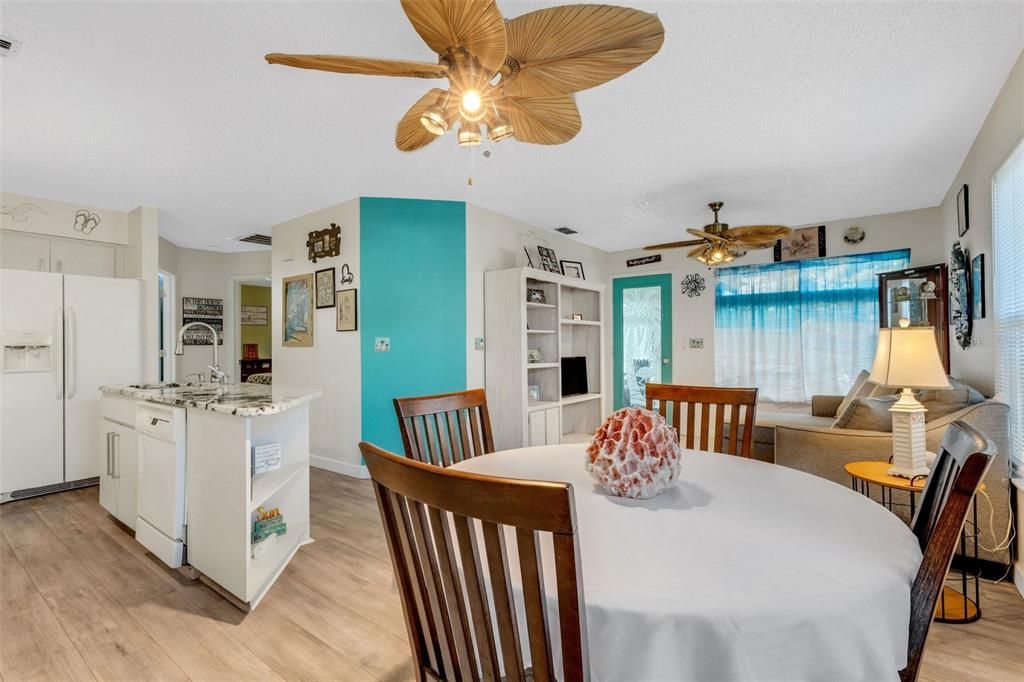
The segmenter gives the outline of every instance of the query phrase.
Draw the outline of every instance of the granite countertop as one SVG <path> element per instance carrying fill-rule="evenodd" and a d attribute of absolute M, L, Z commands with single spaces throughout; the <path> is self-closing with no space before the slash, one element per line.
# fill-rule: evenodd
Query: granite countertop
<path fill-rule="evenodd" d="M 224 384 L 205 383 L 186 385 L 101 386 L 99 391 L 111 395 L 119 395 L 135 399 L 179 407 L 203 409 L 243 417 L 250 417 L 277 414 L 310 401 L 322 395 L 322 391 L 315 389 L 292 388 L 261 384 Z"/>

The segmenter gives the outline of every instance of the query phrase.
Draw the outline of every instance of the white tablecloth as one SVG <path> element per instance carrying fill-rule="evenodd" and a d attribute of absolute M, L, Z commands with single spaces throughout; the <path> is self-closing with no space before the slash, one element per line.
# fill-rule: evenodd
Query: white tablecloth
<path fill-rule="evenodd" d="M 650 501 L 635 501 L 607 496 L 584 470 L 585 445 L 562 445 L 507 451 L 474 458 L 453 467 L 464 471 L 539 480 L 572 482 L 578 518 L 592 675 L 597 680 L 730 680 L 867 680 L 895 680 L 906 661 L 910 590 L 921 556 L 915 537 L 894 514 L 850 489 L 795 470 L 731 456 L 685 451 L 680 483 Z M 549 599 L 554 602 L 553 563 L 549 542 L 545 544 L 544 568 Z"/>

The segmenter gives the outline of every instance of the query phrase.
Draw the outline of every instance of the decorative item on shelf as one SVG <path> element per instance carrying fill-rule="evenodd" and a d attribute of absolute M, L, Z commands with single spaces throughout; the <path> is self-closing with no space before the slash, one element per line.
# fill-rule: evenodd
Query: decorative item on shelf
<path fill-rule="evenodd" d="M 313 326 L 314 278 L 313 273 L 283 278 L 282 283 L 282 345 L 290 347 L 313 347 Z"/>
<path fill-rule="evenodd" d="M 535 402 L 540 401 L 541 391 L 540 385 L 536 384 L 529 384 L 528 387 L 528 396 L 530 401 Z"/>
<path fill-rule="evenodd" d="M 256 512 L 256 518 L 253 523 L 252 538 L 252 543 L 254 546 L 265 541 L 269 538 L 276 535 L 283 535 L 287 533 L 287 526 L 281 513 L 279 508 L 275 507 L 269 510 L 260 505 Z"/>
<path fill-rule="evenodd" d="M 243 359 L 248 360 L 254 360 L 259 359 L 259 343 L 245 343 L 243 346 Z"/>
<path fill-rule="evenodd" d="M 958 236 L 963 237 L 970 227 L 969 218 L 969 194 L 968 185 L 964 183 L 958 193 L 956 201 L 957 213 Z"/>
<path fill-rule="evenodd" d="M 269 306 L 257 305 L 242 305 L 240 308 L 240 325 L 245 326 L 267 326 L 269 317 Z"/>
<path fill-rule="evenodd" d="M 676 482 L 681 466 L 681 451 L 678 433 L 656 412 L 637 407 L 625 407 L 610 415 L 597 430 L 586 452 L 585 468 L 607 493 L 617 496 L 638 499 L 647 499 L 655 496 Z"/>
<path fill-rule="evenodd" d="M 971 282 L 972 304 L 972 315 L 973 319 L 983 319 L 986 315 L 985 276 L 984 254 L 980 254 L 971 260 Z"/>
<path fill-rule="evenodd" d="M 662 258 L 661 254 L 655 254 L 649 256 L 639 257 L 626 260 L 626 267 L 635 267 L 662 262 Z"/>
<path fill-rule="evenodd" d="M 581 262 L 564 260 L 560 261 L 561 274 L 565 276 L 580 279 L 585 279 L 583 267 Z"/>
<path fill-rule="evenodd" d="M 358 316 L 357 289 L 345 289 L 337 291 L 336 308 L 336 331 L 357 331 L 358 327 Z"/>
<path fill-rule="evenodd" d="M 571 316 L 571 320 L 574 321 L 581 321 L 584 319 L 582 314 L 580 313 L 572 313 Z"/>
<path fill-rule="evenodd" d="M 270 443 L 266 444 L 252 446 L 252 469 L 253 475 L 256 475 L 275 470 L 280 469 L 282 461 L 280 443 Z"/>
<path fill-rule="evenodd" d="M 347 263 L 342 265 L 340 278 L 338 284 L 343 286 L 354 282 L 354 275 L 351 270 Z"/>
<path fill-rule="evenodd" d="M 691 298 L 700 296 L 706 288 L 705 278 L 699 274 L 687 274 L 681 281 L 681 293 Z"/>
<path fill-rule="evenodd" d="M 965 349 L 970 346 L 972 334 L 972 320 L 968 253 L 962 249 L 959 240 L 952 245 L 949 268 L 950 288 L 950 323 L 954 328 L 954 334 L 961 348 Z"/>
<path fill-rule="evenodd" d="M 792 230 L 792 233 L 778 240 L 774 247 L 774 262 L 826 257 L 826 230 L 825 225 Z"/>
<path fill-rule="evenodd" d="M 192 322 L 202 322 L 208 324 L 216 330 L 218 339 L 218 345 L 223 345 L 224 340 L 223 327 L 223 299 L 213 298 L 182 297 L 182 326 L 187 325 Z M 182 340 L 183 345 L 212 345 L 213 341 L 208 329 L 201 327 L 192 327 L 185 331 Z"/>
<path fill-rule="evenodd" d="M 316 300 L 316 308 L 318 309 L 335 307 L 335 268 L 332 267 L 316 271 L 315 276 Z"/>
<path fill-rule="evenodd" d="M 76 212 L 74 220 L 73 229 L 86 235 L 90 235 L 101 222 L 100 216 L 95 213 L 82 208 Z"/>
<path fill-rule="evenodd" d="M 542 304 L 546 304 L 546 295 L 544 289 L 534 288 L 527 288 L 527 302 Z"/>
<path fill-rule="evenodd" d="M 524 246 L 524 249 L 523 249 L 527 259 L 527 266 L 531 268 L 535 267 L 528 248 Z"/>
<path fill-rule="evenodd" d="M 920 298 L 923 300 L 932 300 L 936 298 L 935 289 L 936 291 L 936 283 L 931 281 L 926 281 L 920 285 Z"/>
<path fill-rule="evenodd" d="M 328 228 L 322 230 L 309 232 L 306 244 L 308 248 L 308 259 L 315 264 L 319 258 L 335 257 L 340 255 L 341 243 L 340 235 L 341 231 L 341 227 L 332 222 Z"/>
<path fill-rule="evenodd" d="M 875 357 L 870 374 L 870 380 L 882 386 L 903 389 L 899 397 L 889 410 L 892 417 L 893 467 L 888 470 L 890 475 L 912 479 L 928 473 L 925 442 L 925 408 L 913 394 L 913 389 L 943 390 L 951 388 L 941 360 L 933 327 L 909 327 L 909 320 L 902 319 L 898 328 L 881 328 Z"/>
<path fill-rule="evenodd" d="M 894 303 L 910 301 L 911 297 L 910 288 L 906 286 L 900 286 L 893 289 L 893 294 L 892 299 Z"/>
<path fill-rule="evenodd" d="M 852 226 L 843 233 L 843 241 L 848 244 L 853 245 L 859 244 L 864 241 L 866 235 L 864 230 L 858 226 Z"/>
<path fill-rule="evenodd" d="M 527 348 L 527 362 L 531 364 L 536 364 L 542 362 L 542 355 L 540 349 L 534 348 Z"/>
<path fill-rule="evenodd" d="M 553 273 L 560 274 L 559 262 L 554 250 L 545 246 L 538 245 L 537 248 L 540 258 L 541 269 Z"/>

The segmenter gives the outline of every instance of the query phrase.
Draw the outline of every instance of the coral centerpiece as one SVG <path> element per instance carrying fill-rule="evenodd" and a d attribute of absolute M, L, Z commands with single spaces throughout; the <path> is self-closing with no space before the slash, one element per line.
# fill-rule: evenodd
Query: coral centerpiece
<path fill-rule="evenodd" d="M 598 429 L 587 450 L 586 469 L 607 492 L 613 495 L 638 499 L 652 498 L 677 481 L 681 464 L 681 450 L 677 431 L 669 425 L 663 417 L 655 412 L 638 407 L 627 407 L 612 413 Z"/>

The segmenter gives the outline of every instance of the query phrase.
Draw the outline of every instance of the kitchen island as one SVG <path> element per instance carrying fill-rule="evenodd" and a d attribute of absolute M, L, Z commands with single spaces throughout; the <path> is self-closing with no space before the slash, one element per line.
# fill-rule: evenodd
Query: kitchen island
<path fill-rule="evenodd" d="M 178 520 L 182 519 L 179 544 L 183 541 L 184 559 L 202 578 L 244 608 L 255 608 L 302 544 L 312 541 L 309 535 L 309 402 L 321 395 L 321 391 L 254 384 L 202 384 L 180 386 L 175 384 L 100 387 L 106 402 L 125 411 L 125 400 L 133 405 L 138 439 L 138 502 L 136 538 L 163 560 L 173 565 L 175 555 L 161 550 L 176 539 Z M 276 535 L 253 537 L 258 512 L 277 509 L 284 526 Z M 253 449 L 258 446 L 281 447 L 276 467 L 256 474 Z M 111 464 L 111 446 L 108 438 L 108 472 L 120 480 L 123 464 Z M 120 446 L 115 444 L 116 460 L 120 461 Z"/>

